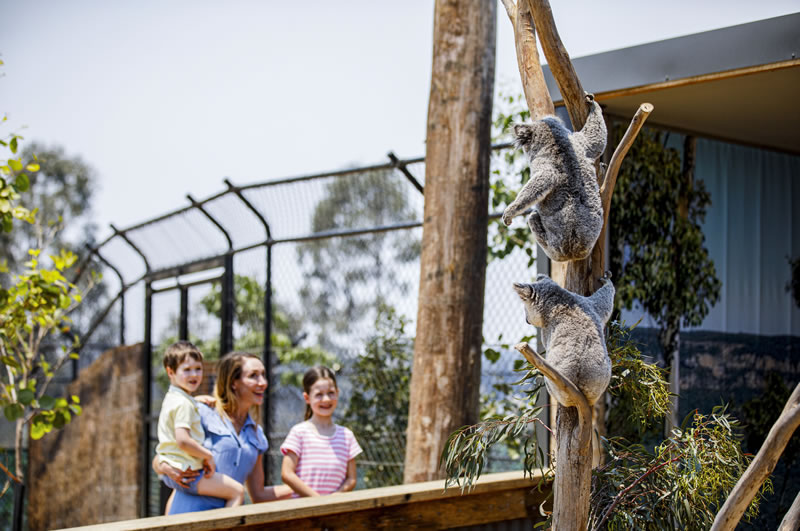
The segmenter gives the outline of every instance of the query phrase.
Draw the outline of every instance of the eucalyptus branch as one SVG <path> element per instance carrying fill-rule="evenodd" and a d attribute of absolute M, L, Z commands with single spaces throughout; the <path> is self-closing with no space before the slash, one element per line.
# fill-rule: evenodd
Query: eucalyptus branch
<path fill-rule="evenodd" d="M 1 470 L 11 479 L 17 483 L 20 484 L 22 483 L 22 480 L 5 467 L 1 461 L 0 463 L 0 470 Z"/>
<path fill-rule="evenodd" d="M 602 528 L 602 526 L 607 520 L 613 510 L 624 496 L 634 487 L 640 483 L 651 474 L 668 465 L 683 458 L 683 453 L 671 459 L 649 469 L 632 483 L 616 495 L 614 501 L 605 512 L 597 526 L 597 528 Z"/>

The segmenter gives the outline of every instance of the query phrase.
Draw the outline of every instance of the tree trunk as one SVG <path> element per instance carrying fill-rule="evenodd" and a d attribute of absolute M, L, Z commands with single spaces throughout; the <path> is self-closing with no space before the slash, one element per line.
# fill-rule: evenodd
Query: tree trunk
<path fill-rule="evenodd" d="M 664 421 L 664 436 L 669 437 L 673 428 L 680 425 L 680 420 L 678 416 L 680 381 L 680 332 L 679 327 L 680 323 L 677 319 L 676 322 L 670 323 L 663 329 L 659 332 L 659 338 L 664 354 L 665 367 L 669 372 L 669 390 L 672 395 L 670 398 L 670 410 Z"/>
<path fill-rule="evenodd" d="M 487 243 L 490 133 L 495 61 L 496 3 L 491 1 L 437 0 L 435 4 L 433 64 L 428 116 L 424 218 L 416 339 L 410 393 L 409 417 L 404 476 L 405 483 L 440 479 L 439 458 L 450 434 L 459 427 L 477 422 L 480 375 L 483 307 Z"/>
<path fill-rule="evenodd" d="M 518 61 L 525 94 L 532 119 L 540 119 L 553 105 L 545 85 L 539 82 L 540 76 L 535 70 L 540 69 L 535 36 L 537 32 L 548 64 L 563 96 L 574 130 L 581 130 L 589 113 L 584 97 L 585 93 L 557 31 L 548 0 L 502 0 L 514 28 Z M 553 529 L 560 530 L 587 529 L 590 495 L 592 455 L 591 430 L 591 409 L 566 408 L 560 405 L 557 409 L 556 434 L 556 468 L 553 488 L 554 496 Z M 606 228 L 605 224 L 590 257 L 584 260 L 565 263 L 551 262 L 551 278 L 564 288 L 581 295 L 589 295 L 601 286 L 600 280 L 605 270 L 605 240 Z M 605 176 L 598 175 L 606 223 L 618 170 L 622 160 L 653 107 L 649 104 L 642 104 L 611 159 Z"/>

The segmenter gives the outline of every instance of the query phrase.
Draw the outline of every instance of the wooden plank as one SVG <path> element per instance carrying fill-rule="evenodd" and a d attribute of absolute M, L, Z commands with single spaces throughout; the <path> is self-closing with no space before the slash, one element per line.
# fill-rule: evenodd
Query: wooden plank
<path fill-rule="evenodd" d="M 442 480 L 363 490 L 317 498 L 305 498 L 170 516 L 163 516 L 75 528 L 90 531 L 186 530 L 195 531 L 210 531 L 220 529 L 320 529 L 326 527 L 340 529 L 376 529 L 401 528 L 416 529 L 445 528 L 509 520 L 519 518 L 538 518 L 538 506 L 549 493 L 549 486 L 541 493 L 534 489 L 540 477 L 524 478 L 521 471 L 504 473 L 485 474 L 472 491 L 462 494 L 459 488 L 449 488 L 445 493 Z"/>

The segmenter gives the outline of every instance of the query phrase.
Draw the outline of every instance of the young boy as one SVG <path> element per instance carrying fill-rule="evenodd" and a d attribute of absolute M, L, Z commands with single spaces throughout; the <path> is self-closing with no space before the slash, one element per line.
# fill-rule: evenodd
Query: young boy
<path fill-rule="evenodd" d="M 189 468 L 195 470 L 204 469 L 205 473 L 186 486 L 177 483 L 167 476 L 161 476 L 161 480 L 170 488 L 179 489 L 192 494 L 216 497 L 226 499 L 226 508 L 242 505 L 244 492 L 242 484 L 221 473 L 215 474 L 215 463 L 211 452 L 203 446 L 204 434 L 197 404 L 191 394 L 196 391 L 202 381 L 203 371 L 202 361 L 204 355 L 189 341 L 180 341 L 168 347 L 164 356 L 164 364 L 171 384 L 162 404 L 158 425 L 158 433 L 159 443 L 156 450 L 160 461 L 184 471 Z"/>

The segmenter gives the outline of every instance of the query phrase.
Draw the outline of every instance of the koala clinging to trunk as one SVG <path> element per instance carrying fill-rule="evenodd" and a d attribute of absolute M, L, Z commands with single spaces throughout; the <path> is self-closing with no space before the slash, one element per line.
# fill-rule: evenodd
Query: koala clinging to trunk
<path fill-rule="evenodd" d="M 608 387 L 611 376 L 611 363 L 605 343 L 603 329 L 612 312 L 615 290 L 608 273 L 603 279 L 603 286 L 589 297 L 580 296 L 561 287 L 546 275 L 539 274 L 536 282 L 531 284 L 515 283 L 514 287 L 524 303 L 527 323 L 541 328 L 546 350 L 546 361 L 579 388 L 592 406 Z M 549 393 L 563 406 L 572 407 L 574 403 L 545 377 L 545 383 Z"/>
<path fill-rule="evenodd" d="M 571 134 L 558 117 L 548 116 L 532 123 L 514 125 L 515 145 L 522 148 L 529 161 L 530 177 L 515 199 L 503 212 L 503 222 L 509 226 L 513 218 L 533 206 L 528 223 L 538 243 L 552 260 L 563 262 L 584 259 L 589 255 L 600 234 L 603 223 L 603 212 L 594 164 L 606 147 L 607 131 L 600 107 L 591 94 L 585 97 L 591 111 L 582 130 Z"/>

